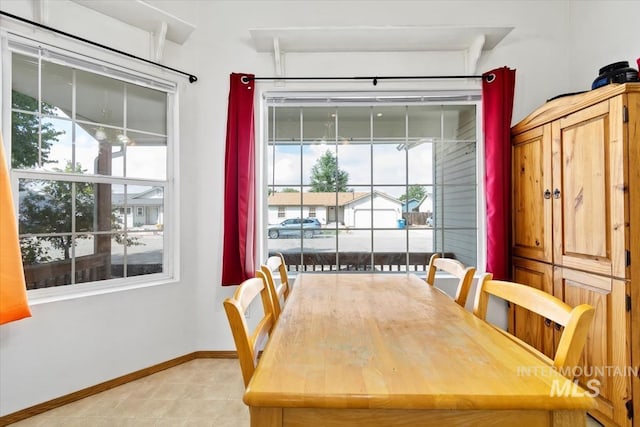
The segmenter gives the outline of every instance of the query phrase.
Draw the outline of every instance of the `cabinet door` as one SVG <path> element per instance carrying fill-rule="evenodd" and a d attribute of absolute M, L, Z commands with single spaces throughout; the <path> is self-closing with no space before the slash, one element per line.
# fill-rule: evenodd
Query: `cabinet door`
<path fill-rule="evenodd" d="M 551 186 L 552 182 L 551 165 L 551 125 L 545 125 L 527 132 L 514 136 L 512 143 L 512 253 L 516 256 L 552 262 L 552 219 Z"/>
<path fill-rule="evenodd" d="M 624 200 L 626 189 L 624 176 L 626 168 L 624 153 L 624 134 L 622 122 L 622 97 L 617 97 L 584 109 L 552 123 L 553 146 L 552 151 L 553 182 L 554 264 L 610 276 L 625 278 L 625 224 Z"/>
<path fill-rule="evenodd" d="M 631 373 L 629 369 L 629 356 L 626 343 L 630 336 L 627 325 L 629 320 L 625 305 L 627 288 L 624 281 L 564 268 L 556 267 L 554 273 L 554 289 L 556 296 L 562 295 L 565 302 L 572 307 L 577 305 L 587 303 L 595 308 L 595 316 L 587 338 L 582 357 L 575 372 L 583 374 L 577 378 L 586 389 L 598 387 L 597 406 L 593 415 L 607 425 L 614 423 L 621 426 L 630 425 L 625 404 L 631 397 Z"/>
<path fill-rule="evenodd" d="M 552 324 L 548 319 L 517 306 L 510 304 L 509 309 L 509 332 L 546 355 L 553 359 L 555 352 L 554 333 Z M 515 282 L 531 286 L 535 288 L 551 294 L 553 293 L 552 270 L 552 266 L 548 264 L 520 258 L 513 258 L 513 277 Z"/>

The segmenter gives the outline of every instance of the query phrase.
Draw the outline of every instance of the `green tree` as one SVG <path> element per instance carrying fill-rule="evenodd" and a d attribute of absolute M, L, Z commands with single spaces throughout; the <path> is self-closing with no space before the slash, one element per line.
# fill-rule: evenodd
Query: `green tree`
<path fill-rule="evenodd" d="M 35 180 L 27 182 L 24 187 L 26 193 L 20 205 L 19 217 L 21 234 L 70 233 L 72 226 L 72 185 L 75 185 L 75 229 L 79 233 L 90 232 L 94 229 L 95 219 L 95 184 L 82 182 L 75 183 L 59 181 Z M 43 246 L 46 241 L 54 248 L 62 251 L 65 260 L 70 258 L 70 248 L 80 239 L 86 239 L 90 236 L 86 234 L 77 234 L 75 243 L 71 235 L 67 234 L 58 236 L 32 237 L 20 240 L 23 260 L 26 264 L 50 262 L 51 258 Z M 129 236 L 122 233 L 116 233 L 112 237 L 119 244 L 130 246 L 142 245 L 138 238 Z M 54 168 L 56 172 L 74 173 L 81 174 L 85 172 L 79 163 L 75 168 L 68 161 L 64 169 Z M 114 214 L 109 212 L 113 230 L 123 229 Z"/>
<path fill-rule="evenodd" d="M 38 180 L 20 181 L 19 189 L 22 195 L 19 208 L 20 234 L 67 233 L 71 232 L 72 194 L 72 183 L 60 181 Z M 32 97 L 14 90 L 12 94 L 12 132 L 11 151 L 12 167 L 28 169 L 49 162 L 50 148 L 65 132 L 56 130 L 52 123 L 40 122 L 38 115 L 23 113 L 15 110 L 38 112 L 38 101 Z M 24 264 L 45 263 L 52 260 L 46 247 L 48 245 L 63 252 L 64 259 L 70 259 L 70 250 L 74 243 L 71 235 L 53 236 L 48 235 L 43 237 L 23 237 L 20 244 Z M 95 184 L 78 182 L 75 185 L 75 230 L 81 233 L 93 231 L 95 201 Z M 112 236 L 117 243 L 128 246 L 144 244 L 134 237 L 129 237 L 123 233 L 117 233 Z M 57 172 L 82 174 L 86 172 L 78 163 L 75 167 L 68 161 L 64 169 L 54 168 Z M 57 108 L 53 105 L 41 102 L 41 110 L 42 114 L 55 115 Z M 122 228 L 113 214 L 109 212 L 111 219 L 112 229 L 117 230 Z M 88 235 L 77 234 L 76 239 L 88 238 Z"/>
<path fill-rule="evenodd" d="M 24 184 L 25 194 L 20 204 L 19 217 L 21 234 L 66 233 L 70 233 L 72 229 L 72 182 L 41 180 L 31 180 Z M 24 260 L 27 264 L 51 261 L 46 251 L 41 247 L 46 240 L 53 248 L 63 251 L 64 259 L 70 259 L 70 250 L 74 243 L 71 235 L 62 235 L 23 239 L 22 246 Z M 75 229 L 81 231 L 92 231 L 94 222 L 94 188 L 92 183 L 76 182 L 75 187 Z M 79 164 L 74 168 L 70 161 L 64 169 L 54 168 L 55 172 L 78 173 L 84 172 Z M 83 235 L 77 235 L 77 238 L 88 238 Z"/>
<path fill-rule="evenodd" d="M 400 201 L 415 199 L 419 201 L 423 199 L 426 194 L 426 189 L 424 186 L 416 185 L 409 186 L 406 194 L 402 194 L 399 198 Z"/>
<path fill-rule="evenodd" d="M 339 169 L 337 159 L 331 150 L 327 150 L 316 162 L 311 171 L 311 192 L 345 192 L 349 190 L 347 188 L 349 176 L 347 172 Z"/>
<path fill-rule="evenodd" d="M 11 155 L 13 168 L 31 168 L 39 164 L 39 157 L 42 163 L 47 163 L 52 143 L 58 141 L 58 136 L 65 133 L 62 131 L 56 131 L 52 123 L 42 123 L 41 132 L 42 137 L 39 148 L 38 140 L 39 126 L 39 120 L 38 115 L 22 113 L 15 111 L 12 114 L 12 143 Z M 17 110 L 29 111 L 33 112 L 38 111 L 37 100 L 27 95 L 16 91 L 12 91 L 12 109 Z M 54 114 L 55 107 L 46 103 L 42 103 L 42 114 Z"/>

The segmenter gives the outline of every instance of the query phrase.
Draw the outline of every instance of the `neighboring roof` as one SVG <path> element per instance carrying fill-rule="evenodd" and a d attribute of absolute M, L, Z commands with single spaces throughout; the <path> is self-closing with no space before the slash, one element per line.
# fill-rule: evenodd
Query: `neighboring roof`
<path fill-rule="evenodd" d="M 417 205 L 421 202 L 420 201 L 414 198 L 412 198 L 407 201 L 402 201 L 403 205 L 409 205 L 413 203 L 413 204 Z"/>
<path fill-rule="evenodd" d="M 128 192 L 127 197 L 127 204 L 130 206 L 158 206 L 163 204 L 164 200 L 162 196 L 162 189 L 158 187 L 154 187 L 139 193 L 132 194 Z M 112 204 L 115 206 L 123 206 L 125 198 L 123 193 L 112 193 Z"/>
<path fill-rule="evenodd" d="M 373 194 L 385 198 L 391 201 L 399 204 L 402 205 L 401 201 L 385 193 L 380 191 L 374 190 Z M 352 202 L 357 201 L 360 199 L 364 199 L 371 196 L 369 195 L 372 193 L 355 193 L 361 195 L 357 197 L 352 200 L 351 200 L 344 204 L 348 204 Z"/>
<path fill-rule="evenodd" d="M 163 192 L 161 188 L 159 187 L 153 187 L 148 190 L 138 193 L 129 195 L 132 199 L 151 198 L 163 198 Z"/>
<path fill-rule="evenodd" d="M 301 204 L 307 206 L 336 206 L 337 199 L 337 206 L 342 206 L 353 200 L 369 194 L 365 192 L 342 192 L 338 193 L 332 192 L 280 192 L 271 194 L 268 198 L 268 204 L 271 206 L 298 206 Z M 302 195 L 302 204 L 301 201 L 301 193 Z"/>
<path fill-rule="evenodd" d="M 426 201 L 431 199 L 432 198 L 432 194 L 430 193 L 426 193 L 422 199 L 420 201 L 418 205 L 419 206 L 420 206 Z"/>
<path fill-rule="evenodd" d="M 126 202 L 129 207 L 133 206 L 137 207 L 142 206 L 163 206 L 163 199 L 153 198 L 151 199 L 130 199 Z M 120 207 L 124 206 L 124 203 L 122 199 L 118 200 L 112 200 L 112 205 Z"/>

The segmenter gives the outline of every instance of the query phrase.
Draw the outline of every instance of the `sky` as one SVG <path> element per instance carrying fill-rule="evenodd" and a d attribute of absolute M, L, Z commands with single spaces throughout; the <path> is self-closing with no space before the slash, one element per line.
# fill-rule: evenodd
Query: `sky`
<path fill-rule="evenodd" d="M 375 178 L 372 183 L 376 186 L 384 186 L 383 191 L 397 198 L 403 193 L 403 188 L 389 186 L 406 184 L 405 171 L 408 163 L 409 183 L 427 185 L 432 183 L 432 144 L 426 143 L 414 147 L 406 151 L 397 149 L 398 143 L 389 144 L 375 144 L 372 155 L 371 145 L 365 144 L 342 144 L 337 147 L 338 167 L 349 174 L 348 186 L 356 191 L 370 191 L 363 186 L 370 186 L 372 182 L 372 167 Z M 300 186 L 300 175 L 304 176 L 303 185 L 310 185 L 311 169 L 320 157 L 328 150 L 336 152 L 335 144 L 318 143 L 304 146 L 301 153 L 301 147 L 292 145 L 278 146 L 275 152 L 275 164 L 273 156 L 273 147 L 269 146 L 266 151 L 268 166 L 268 180 L 269 184 L 288 186 L 296 188 Z M 273 175 L 274 165 L 277 172 L 276 176 Z"/>
<path fill-rule="evenodd" d="M 65 132 L 58 137 L 58 141 L 52 144 L 48 160 L 52 162 L 43 164 L 43 170 L 51 170 L 55 168 L 63 169 L 72 158 L 74 148 L 76 163 L 80 164 L 85 173 L 92 174 L 96 172 L 95 164 L 99 151 L 99 142 L 94 135 L 90 134 L 80 125 L 75 126 L 76 134 L 75 147 L 72 141 L 72 122 L 68 120 L 46 118 L 45 122 L 51 123 L 57 131 Z M 154 179 L 162 180 L 166 179 L 166 145 L 160 146 L 140 146 L 130 145 L 126 146 L 126 154 L 124 153 L 125 145 L 116 142 L 113 146 L 112 176 L 124 177 L 125 161 L 126 163 L 127 177 L 131 178 Z M 114 135 L 109 140 L 117 141 Z M 107 130 L 107 132 L 115 133 L 115 130 Z M 136 139 L 131 138 L 134 144 Z"/>

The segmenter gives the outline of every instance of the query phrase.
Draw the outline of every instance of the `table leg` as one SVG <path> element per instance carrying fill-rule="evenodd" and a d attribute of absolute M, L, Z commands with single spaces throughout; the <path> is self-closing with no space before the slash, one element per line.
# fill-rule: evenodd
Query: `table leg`
<path fill-rule="evenodd" d="M 280 427 L 283 425 L 282 418 L 282 408 L 258 407 L 250 407 L 250 413 L 251 427 Z"/>

